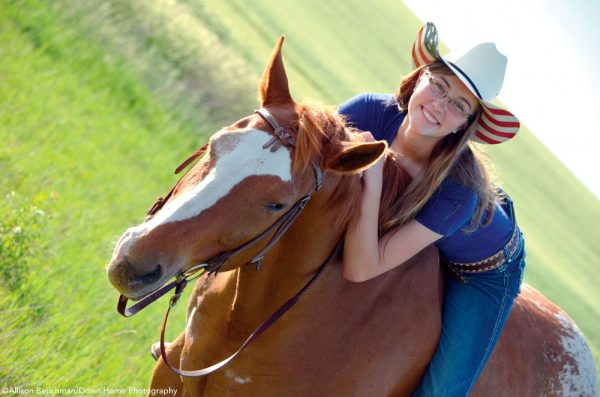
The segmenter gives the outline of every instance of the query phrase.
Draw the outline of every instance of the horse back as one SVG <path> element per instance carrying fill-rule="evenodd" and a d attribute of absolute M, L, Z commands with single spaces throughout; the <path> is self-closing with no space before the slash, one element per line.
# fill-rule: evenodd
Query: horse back
<path fill-rule="evenodd" d="M 514 304 L 498 344 L 472 392 L 473 396 L 488 396 L 493 389 L 496 396 L 582 396 L 598 396 L 598 377 L 591 351 L 581 331 L 570 317 L 559 307 L 529 285 L 523 284 L 521 292 Z"/>

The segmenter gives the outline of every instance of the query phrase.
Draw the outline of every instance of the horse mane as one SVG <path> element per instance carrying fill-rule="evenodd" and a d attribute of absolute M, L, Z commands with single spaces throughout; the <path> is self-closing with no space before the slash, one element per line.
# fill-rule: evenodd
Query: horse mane
<path fill-rule="evenodd" d="M 292 164 L 293 173 L 304 172 L 310 165 L 311 160 L 316 160 L 323 168 L 326 161 L 328 153 L 332 148 L 338 148 L 348 142 L 360 140 L 359 135 L 361 131 L 347 126 L 344 116 L 324 107 L 305 105 L 298 105 L 297 113 L 300 115 L 295 149 Z M 345 230 L 351 221 L 359 214 L 362 194 L 362 185 L 359 173 L 353 174 L 339 174 L 340 178 L 330 199 L 327 204 L 330 210 L 340 211 L 336 221 L 335 227 Z M 411 178 L 400 165 L 393 150 L 387 149 L 385 153 L 384 178 L 385 182 L 380 203 L 379 224 L 382 225 L 394 215 L 390 210 L 395 202 L 399 199 Z M 380 230 L 380 236 L 387 230 Z"/>

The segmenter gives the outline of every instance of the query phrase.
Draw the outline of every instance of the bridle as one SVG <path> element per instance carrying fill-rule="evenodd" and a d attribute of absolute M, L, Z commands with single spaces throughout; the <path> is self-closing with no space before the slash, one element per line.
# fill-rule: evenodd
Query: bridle
<path fill-rule="evenodd" d="M 270 226 L 258 235 L 236 248 L 222 253 L 208 260 L 204 263 L 196 265 L 178 275 L 175 280 L 143 298 L 131 307 L 125 308 L 128 299 L 122 295 L 119 300 L 118 312 L 126 317 L 132 316 L 174 288 L 180 292 L 171 298 L 177 300 L 186 283 L 195 279 L 204 273 L 213 274 L 217 272 L 226 264 L 230 262 L 233 257 L 252 246 L 276 229 L 270 241 L 255 255 L 246 264 L 254 264 L 259 269 L 265 254 L 283 235 L 303 210 L 311 198 L 322 186 L 323 174 L 318 164 L 313 159 L 311 163 L 315 176 L 315 184 L 312 191 L 297 200 L 289 210 Z M 268 148 L 273 152 L 277 150 L 283 145 L 287 147 L 295 148 L 294 138 L 286 132 L 266 109 L 262 108 L 254 111 L 264 118 L 274 131 L 274 137 L 263 146 L 264 150 Z M 159 198 L 149 211 L 146 221 L 150 220 L 164 205 L 175 190 L 177 183 L 164 198 Z M 206 151 L 207 145 L 205 145 L 195 152 L 178 167 L 175 172 L 178 173 Z"/>
<path fill-rule="evenodd" d="M 289 210 L 270 226 L 258 235 L 236 248 L 222 253 L 177 275 L 176 279 L 143 298 L 131 307 L 127 307 L 128 298 L 121 295 L 118 302 L 117 311 L 125 317 L 129 317 L 137 313 L 173 289 L 176 289 L 170 299 L 168 308 L 162 323 L 160 339 L 160 349 L 163 360 L 168 367 L 179 375 L 191 377 L 204 376 L 221 368 L 232 360 L 295 304 L 314 282 L 339 249 L 341 240 L 319 268 L 302 288 L 290 299 L 281 306 L 251 334 L 236 352 L 224 360 L 209 367 L 193 371 L 182 370 L 175 368 L 168 362 L 164 342 L 164 336 L 167 322 L 170 311 L 178 301 L 183 291 L 189 282 L 205 274 L 215 274 L 225 265 L 231 262 L 233 257 L 252 246 L 274 231 L 273 235 L 266 245 L 244 265 L 255 265 L 259 269 L 266 253 L 283 235 L 301 213 L 314 194 L 321 188 L 323 181 L 323 174 L 318 164 L 312 159 L 311 164 L 314 171 L 315 179 L 315 185 L 311 191 L 299 199 L 295 203 Z M 274 136 L 262 147 L 274 152 L 282 146 L 295 149 L 295 140 L 275 119 L 266 108 L 260 108 L 254 112 L 260 116 L 273 128 Z M 164 198 L 159 198 L 148 212 L 147 222 L 163 207 L 174 191 L 177 183 Z M 179 173 L 207 150 L 206 144 L 187 159 L 176 169 L 175 174 Z"/>

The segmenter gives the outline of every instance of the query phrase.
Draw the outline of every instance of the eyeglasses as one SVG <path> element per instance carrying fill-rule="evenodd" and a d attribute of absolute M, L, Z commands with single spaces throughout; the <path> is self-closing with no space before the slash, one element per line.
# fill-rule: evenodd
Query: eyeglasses
<path fill-rule="evenodd" d="M 440 78 L 433 75 L 430 71 L 426 71 L 425 74 L 428 79 L 429 84 L 428 86 L 433 93 L 438 98 L 448 98 L 448 109 L 457 116 L 462 117 L 470 121 L 471 121 L 472 117 L 470 113 L 471 107 L 466 100 L 458 98 L 450 97 L 448 96 L 447 87 L 447 83 Z"/>

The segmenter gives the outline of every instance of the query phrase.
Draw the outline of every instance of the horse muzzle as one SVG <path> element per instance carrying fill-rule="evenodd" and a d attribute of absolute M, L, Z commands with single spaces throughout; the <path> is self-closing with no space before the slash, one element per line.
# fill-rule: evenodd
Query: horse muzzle
<path fill-rule="evenodd" d="M 163 266 L 159 264 L 152 265 L 149 270 L 139 270 L 131 263 L 127 259 L 114 261 L 109 264 L 107 271 L 110 282 L 121 294 L 133 300 L 137 300 L 159 288 L 169 276 L 165 276 L 165 270 Z"/>

